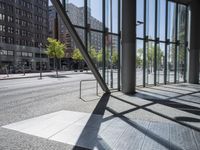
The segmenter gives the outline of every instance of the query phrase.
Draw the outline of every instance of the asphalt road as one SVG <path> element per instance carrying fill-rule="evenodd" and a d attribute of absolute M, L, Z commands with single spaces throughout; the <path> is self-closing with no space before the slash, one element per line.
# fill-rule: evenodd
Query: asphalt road
<path fill-rule="evenodd" d="M 82 102 L 79 98 L 79 86 L 80 80 L 90 79 L 94 79 L 93 74 L 79 73 L 81 74 L 64 75 L 60 78 L 50 77 L 45 77 L 41 80 L 37 78 L 18 79 L 10 80 L 1 80 L 0 83 L 0 150 L 22 150 L 26 149 L 49 150 L 55 150 L 70 149 L 72 146 L 47 140 L 29 135 L 6 129 L 2 128 L 2 126 L 12 123 L 35 117 L 54 112 L 62 110 L 68 110 L 86 112 L 91 112 L 96 105 L 97 101 L 92 101 L 89 103 Z M 83 83 L 83 96 L 91 95 L 95 95 L 95 82 Z"/>

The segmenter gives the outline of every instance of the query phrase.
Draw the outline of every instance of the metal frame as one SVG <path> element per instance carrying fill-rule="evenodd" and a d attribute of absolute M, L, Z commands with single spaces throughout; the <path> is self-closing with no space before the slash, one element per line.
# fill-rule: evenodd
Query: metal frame
<path fill-rule="evenodd" d="M 56 0 L 51 0 L 52 3 L 56 9 L 58 14 L 59 14 L 63 22 L 67 28 L 69 32 L 76 44 L 80 50 L 80 51 L 84 58 L 88 66 L 91 70 L 101 87 L 106 93 L 110 93 L 110 91 L 107 86 L 105 82 L 101 76 L 92 60 L 87 52 L 87 51 L 84 45 L 76 31 L 67 14 L 66 14 L 64 9 L 60 1 Z"/>
<path fill-rule="evenodd" d="M 143 87 L 147 86 L 146 85 L 146 41 L 147 43 L 146 39 L 147 41 L 146 36 L 146 12 L 147 0 L 144 0 L 144 20 L 143 31 L 144 29 L 143 38 L 144 38 L 143 41 Z"/>
<path fill-rule="evenodd" d="M 159 41 L 157 41 L 157 34 L 158 20 L 158 14 L 157 16 L 158 12 L 158 0 L 155 0 L 155 35 L 154 39 L 155 37 L 154 48 L 154 84 L 156 87 L 157 83 L 157 45 Z"/>
<path fill-rule="evenodd" d="M 175 23 L 175 42 L 176 40 L 175 49 L 175 54 L 174 67 L 175 67 L 174 72 L 174 83 L 177 83 L 177 61 L 178 63 L 177 58 L 178 54 L 177 56 L 178 49 L 178 45 L 179 47 L 177 40 L 178 42 L 178 33 L 177 35 L 178 31 L 177 32 L 178 28 L 178 4 L 176 3 L 175 2 L 176 6 L 176 10 L 175 14 L 176 18 Z"/>

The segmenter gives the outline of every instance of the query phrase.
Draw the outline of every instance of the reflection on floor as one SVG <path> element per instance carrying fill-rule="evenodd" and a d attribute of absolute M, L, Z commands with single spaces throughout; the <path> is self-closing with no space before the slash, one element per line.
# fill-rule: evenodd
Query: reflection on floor
<path fill-rule="evenodd" d="M 153 150 L 160 150 L 164 149 L 179 150 L 183 149 L 194 150 L 200 150 L 200 85 L 182 84 L 171 85 L 148 88 L 139 88 L 134 96 L 128 96 L 118 92 L 113 93 L 110 95 L 104 94 L 94 110 L 91 114 L 64 110 L 35 118 L 19 122 L 4 126 L 6 128 L 29 134 L 72 145 L 75 145 L 74 149 L 78 148 L 75 146 L 92 149 L 120 149 L 127 150 L 125 149 L 136 150 L 140 149 Z"/>

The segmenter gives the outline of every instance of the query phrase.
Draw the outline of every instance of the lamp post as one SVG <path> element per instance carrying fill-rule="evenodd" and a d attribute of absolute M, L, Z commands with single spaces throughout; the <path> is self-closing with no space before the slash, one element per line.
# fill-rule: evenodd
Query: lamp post
<path fill-rule="evenodd" d="M 40 79 L 42 79 L 42 66 L 41 53 L 42 43 L 39 44 L 40 57 Z"/>

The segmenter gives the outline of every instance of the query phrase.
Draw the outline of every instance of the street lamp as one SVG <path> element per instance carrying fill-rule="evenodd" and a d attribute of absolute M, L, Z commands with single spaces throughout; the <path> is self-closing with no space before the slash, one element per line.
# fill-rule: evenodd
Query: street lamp
<path fill-rule="evenodd" d="M 40 57 L 40 79 L 42 79 L 42 66 L 41 53 L 42 43 L 39 44 Z"/>

